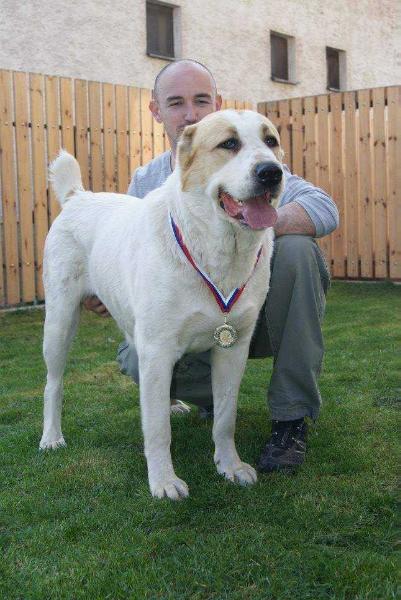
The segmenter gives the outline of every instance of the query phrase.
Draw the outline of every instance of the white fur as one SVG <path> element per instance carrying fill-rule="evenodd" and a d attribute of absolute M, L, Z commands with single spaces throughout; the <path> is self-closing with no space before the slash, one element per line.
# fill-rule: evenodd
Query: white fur
<path fill-rule="evenodd" d="M 224 119 L 236 127 L 242 140 L 242 149 L 234 158 L 229 156 L 224 166 L 209 174 L 197 188 L 183 192 L 181 186 L 183 172 L 179 164 L 163 186 L 151 193 L 143 200 L 124 195 L 83 191 L 78 162 L 64 151 L 51 166 L 54 189 L 64 208 L 51 227 L 45 245 L 44 278 L 46 297 L 46 315 L 44 341 L 44 355 L 48 369 L 44 409 L 44 429 L 39 448 L 54 448 L 65 444 L 61 429 L 62 379 L 67 353 L 78 324 L 81 300 L 91 294 L 96 294 L 106 306 L 129 342 L 135 343 L 139 355 L 141 412 L 150 488 L 153 496 L 177 499 L 188 495 L 188 487 L 174 472 L 170 454 L 170 384 L 174 364 L 184 353 L 212 349 L 212 380 L 214 399 L 214 423 L 215 461 L 218 472 L 243 484 L 253 484 L 256 480 L 255 469 L 240 460 L 234 442 L 237 396 L 248 353 L 249 344 L 258 314 L 267 294 L 273 243 L 273 230 L 254 231 L 238 224 L 221 209 L 216 194 L 219 186 L 230 186 L 230 193 L 246 194 L 251 183 L 250 172 L 257 161 L 278 159 L 260 137 L 261 123 L 269 123 L 264 117 L 248 111 L 225 111 L 198 124 L 206 138 L 218 119 Z M 213 331 L 225 320 L 209 290 L 184 257 L 173 236 L 168 219 L 170 211 L 195 259 L 225 294 L 245 282 L 252 272 L 258 248 L 263 245 L 261 258 L 244 292 L 227 319 L 238 331 L 239 341 L 229 349 L 213 346 Z M 198 148 L 198 169 L 202 167 L 204 148 Z"/>

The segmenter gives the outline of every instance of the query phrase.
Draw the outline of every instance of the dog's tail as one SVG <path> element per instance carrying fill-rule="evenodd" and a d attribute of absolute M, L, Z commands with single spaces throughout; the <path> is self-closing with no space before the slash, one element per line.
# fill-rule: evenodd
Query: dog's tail
<path fill-rule="evenodd" d="M 81 173 L 79 165 L 77 161 L 73 156 L 63 149 L 61 149 L 59 155 L 51 164 L 49 168 L 49 178 L 52 184 L 55 194 L 62 207 L 75 191 L 84 189 L 83 187 Z"/>

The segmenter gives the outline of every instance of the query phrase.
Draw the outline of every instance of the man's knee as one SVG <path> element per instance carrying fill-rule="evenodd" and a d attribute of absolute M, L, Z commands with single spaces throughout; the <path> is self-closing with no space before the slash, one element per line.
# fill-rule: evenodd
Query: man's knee
<path fill-rule="evenodd" d="M 285 235 L 275 239 L 275 247 L 272 267 L 273 275 L 275 270 L 283 270 L 288 276 L 292 275 L 296 276 L 300 274 L 313 273 L 319 273 L 321 281 L 326 292 L 330 280 L 330 276 L 326 262 L 320 249 L 315 241 L 313 237 L 302 235 Z"/>
<path fill-rule="evenodd" d="M 283 235 L 275 239 L 275 245 L 274 260 L 278 259 L 283 261 L 287 261 L 293 264 L 301 263 L 308 259 L 309 257 L 314 256 L 316 244 L 312 237 L 303 235 Z"/>

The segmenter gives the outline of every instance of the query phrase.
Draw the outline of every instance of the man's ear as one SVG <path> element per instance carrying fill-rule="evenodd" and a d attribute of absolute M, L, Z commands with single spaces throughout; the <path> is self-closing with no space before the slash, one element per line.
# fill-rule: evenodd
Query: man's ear
<path fill-rule="evenodd" d="M 219 111 L 221 108 L 222 102 L 222 98 L 220 94 L 217 94 L 215 102 L 216 106 L 216 111 Z"/>
<path fill-rule="evenodd" d="M 162 120 L 160 112 L 160 108 L 158 103 L 156 99 L 152 99 L 149 104 L 149 108 L 154 118 L 158 123 L 162 123 Z"/>

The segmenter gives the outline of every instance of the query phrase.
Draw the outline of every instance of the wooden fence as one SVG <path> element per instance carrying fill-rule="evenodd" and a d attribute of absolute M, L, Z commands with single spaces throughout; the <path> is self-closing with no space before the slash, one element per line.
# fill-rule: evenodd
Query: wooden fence
<path fill-rule="evenodd" d="M 154 121 L 149 110 L 150 90 L 118 85 L 29 73 L 0 70 L 0 184 L 2 207 L 0 214 L 0 306 L 11 306 L 43 300 L 42 270 L 44 241 L 50 225 L 59 212 L 59 206 L 47 181 L 47 166 L 62 146 L 77 157 L 81 167 L 85 187 L 92 190 L 126 192 L 133 171 L 164 151 L 169 146 L 163 127 Z M 245 102 L 225 100 L 224 107 L 247 108 L 251 106 Z"/>
<path fill-rule="evenodd" d="M 285 161 L 293 172 L 329 192 L 339 208 L 341 223 L 336 231 L 319 242 L 329 262 L 333 276 L 339 278 L 401 280 L 401 85 L 278 101 L 258 104 L 258 111 L 266 115 L 279 129 L 282 144 L 286 153 Z"/>
<path fill-rule="evenodd" d="M 47 166 L 62 146 L 76 156 L 81 166 L 84 184 L 88 189 L 126 192 L 132 171 L 168 148 L 168 141 L 162 126 L 153 120 L 148 109 L 150 91 L 146 89 L 37 74 L 0 70 L 0 186 L 2 202 L 0 216 L 0 306 L 11 306 L 43 300 L 42 270 L 44 241 L 50 225 L 60 210 L 47 181 Z M 329 191 L 337 202 L 341 215 L 341 228 L 321 243 L 335 277 L 401 279 L 401 234 L 395 228 L 400 227 L 401 153 L 401 87 L 389 87 L 259 104 L 257 108 L 279 126 L 288 164 L 293 171 Z M 251 108 L 246 102 L 226 100 L 222 108 Z"/>

